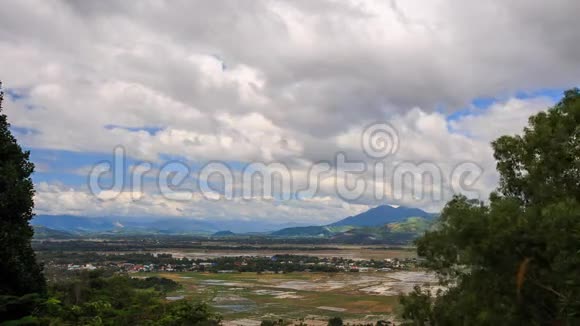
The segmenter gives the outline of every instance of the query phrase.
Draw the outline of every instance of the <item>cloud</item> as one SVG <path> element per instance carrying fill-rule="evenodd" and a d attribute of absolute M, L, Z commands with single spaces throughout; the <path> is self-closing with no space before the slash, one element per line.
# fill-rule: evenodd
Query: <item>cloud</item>
<path fill-rule="evenodd" d="M 513 135 L 521 132 L 524 125 L 522 123 L 527 121 L 530 116 L 544 110 L 554 104 L 554 100 L 541 96 L 525 100 L 514 98 L 508 100 L 504 102 L 498 102 L 487 108 L 484 114 L 473 113 L 473 114 L 464 116 L 460 119 L 451 122 L 450 126 L 454 132 L 467 134 L 472 137 L 483 140 L 492 140 L 504 135 Z"/>
<path fill-rule="evenodd" d="M 105 196 L 108 200 L 100 200 L 83 186 L 74 187 L 41 183 L 37 190 L 37 211 L 43 213 L 131 216 L 177 216 L 186 218 L 239 219 L 269 220 L 273 222 L 330 222 L 382 203 L 419 207 L 436 212 L 458 191 L 484 199 L 496 186 L 498 178 L 490 144 L 498 131 L 489 132 L 489 122 L 506 121 L 497 125 L 501 133 L 510 134 L 518 133 L 526 123 L 527 117 L 551 101 L 544 98 L 532 98 L 527 100 L 511 99 L 497 103 L 476 115 L 468 114 L 450 121 L 441 113 L 427 113 L 418 109 L 393 117 L 390 123 L 397 128 L 400 143 L 397 152 L 380 161 L 386 170 L 377 176 L 376 161 L 365 158 L 360 147 L 360 129 L 350 130 L 328 142 L 327 146 L 343 152 L 350 161 L 362 160 L 366 165 L 366 171 L 356 176 L 367 186 L 355 199 L 346 197 L 338 191 L 337 184 L 345 184 L 347 178 L 337 173 L 342 167 L 330 161 L 325 173 L 311 172 L 311 168 L 321 167 L 320 163 L 293 164 L 283 161 L 277 162 L 287 166 L 291 188 L 280 188 L 275 181 L 273 192 L 262 195 L 264 188 L 263 180 L 258 179 L 249 198 L 244 192 L 243 172 L 250 163 L 244 163 L 232 171 L 234 199 L 223 199 L 222 179 L 210 179 L 211 186 L 218 192 L 203 193 L 199 186 L 199 169 L 187 167 L 190 175 L 174 189 L 175 193 L 166 193 L 158 186 L 171 180 L 172 170 L 154 166 L 146 175 L 141 188 L 126 182 L 120 194 L 103 188 L 104 193 L 111 192 L 112 196 Z M 462 185 L 458 178 L 465 171 L 471 172 L 478 179 L 472 184 Z M 91 167 L 84 166 L 72 172 L 86 175 L 91 172 Z M 414 174 L 415 178 L 410 180 L 402 179 L 398 172 Z M 291 200 L 280 199 L 283 190 L 291 193 Z M 138 165 L 130 165 L 125 172 L 131 174 Z M 266 164 L 261 172 L 269 173 Z"/>
<path fill-rule="evenodd" d="M 133 159 L 162 163 L 169 157 L 178 157 L 190 164 L 216 160 L 243 162 L 281 162 L 288 165 L 300 181 L 308 174 L 308 167 L 319 161 L 333 161 L 338 151 L 344 151 L 350 158 L 368 161 L 360 149 L 360 131 L 371 122 L 388 121 L 399 131 L 402 146 L 390 162 L 436 162 L 447 175 L 461 162 L 475 161 L 487 171 L 480 181 L 482 192 L 489 192 L 497 182 L 489 142 L 501 134 L 518 132 L 529 116 L 554 102 L 541 96 L 525 99 L 514 98 L 515 93 L 577 86 L 580 69 L 580 41 L 575 29 L 580 2 L 561 0 L 549 4 L 533 0 L 470 2 L 440 0 L 427 2 L 419 1 L 254 1 L 245 4 L 223 1 L 157 1 L 133 2 L 105 1 L 8 1 L 0 15 L 0 61 L 7 63 L 0 68 L 0 75 L 6 88 L 18 91 L 18 98 L 6 98 L 5 109 L 14 127 L 32 131 L 20 134 L 18 140 L 31 149 L 111 154 L 115 146 L 122 145 Z M 285 209 L 309 216 L 319 209 L 291 207 L 302 202 L 268 207 L 258 203 L 231 207 L 250 216 L 264 210 L 281 217 Z M 81 203 L 107 211 L 102 205 L 83 197 L 82 189 L 60 190 L 45 193 L 52 200 L 61 200 L 73 208 Z M 469 108 L 474 98 L 500 98 L 487 109 L 469 111 L 450 120 L 449 114 Z M 202 210 L 174 206 L 157 198 L 149 204 L 172 208 L 177 215 Z M 337 199 L 331 185 L 337 181 L 329 177 L 321 184 L 321 196 Z M 107 206 L 110 211 L 133 212 L 130 202 L 123 206 Z M 437 210 L 442 204 L 425 201 L 414 204 Z M 359 200 L 364 205 L 377 204 L 366 195 Z M 218 205 L 202 213 L 217 215 Z M 39 207 L 48 207 L 39 191 Z M 341 208 L 328 215 L 348 212 Z"/>

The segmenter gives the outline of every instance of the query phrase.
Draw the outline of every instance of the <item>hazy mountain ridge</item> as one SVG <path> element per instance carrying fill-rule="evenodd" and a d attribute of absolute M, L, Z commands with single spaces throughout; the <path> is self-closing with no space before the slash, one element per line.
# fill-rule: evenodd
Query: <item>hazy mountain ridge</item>
<path fill-rule="evenodd" d="M 121 234 L 128 233 L 134 233 L 138 234 L 145 233 L 211 233 L 219 230 L 209 223 L 203 221 L 179 219 L 169 219 L 155 220 L 149 219 L 106 217 L 84 217 L 65 215 L 38 215 L 33 218 L 31 224 L 37 226 L 43 226 L 55 230 L 64 231 L 76 234 L 107 233 L 117 233 Z"/>
<path fill-rule="evenodd" d="M 236 234 L 234 232 L 227 230 L 223 231 L 219 231 L 213 234 L 212 233 L 212 237 L 229 237 L 236 236 Z"/>
<path fill-rule="evenodd" d="M 294 223 L 274 224 L 257 221 L 214 221 L 185 218 L 159 218 L 115 217 L 84 217 L 65 215 L 39 215 L 34 217 L 32 224 L 56 231 L 62 231 L 72 235 L 103 234 L 134 234 L 199 235 L 210 236 L 216 234 L 220 236 L 223 230 L 236 230 L 235 235 L 255 233 L 280 237 L 336 237 L 341 235 L 345 237 L 355 234 L 359 236 L 365 234 L 369 237 L 379 237 L 387 231 L 393 233 L 412 233 L 423 232 L 435 215 L 416 208 L 398 207 L 383 205 L 374 208 L 354 216 L 347 217 L 329 225 L 317 226 L 298 226 Z"/>
<path fill-rule="evenodd" d="M 30 223 L 33 225 L 46 227 L 55 230 L 65 231 L 74 234 L 88 234 L 103 233 L 126 234 L 183 234 L 210 235 L 223 230 L 236 230 L 236 233 L 265 232 L 272 232 L 287 227 L 292 227 L 305 224 L 293 223 L 274 224 L 269 222 L 228 220 L 223 221 L 217 220 L 212 221 L 187 218 L 178 218 L 174 217 L 160 218 L 118 217 L 86 217 L 67 215 L 36 215 Z"/>
<path fill-rule="evenodd" d="M 34 238 L 37 239 L 70 239 L 75 237 L 75 235 L 65 231 L 57 230 L 52 229 L 44 226 L 35 226 L 33 227 L 34 231 Z"/>

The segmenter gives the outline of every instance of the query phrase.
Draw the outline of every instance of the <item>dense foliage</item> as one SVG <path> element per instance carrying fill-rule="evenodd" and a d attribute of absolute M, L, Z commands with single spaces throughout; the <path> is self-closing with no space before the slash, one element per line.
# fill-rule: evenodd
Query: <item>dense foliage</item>
<path fill-rule="evenodd" d="M 339 317 L 334 317 L 330 319 L 329 320 L 327 325 L 330 326 L 343 326 L 343 320 Z"/>
<path fill-rule="evenodd" d="M 580 325 L 580 91 L 574 89 L 566 92 L 564 97 L 554 108 L 531 117 L 521 136 L 504 136 L 492 143 L 501 180 L 498 192 L 491 195 L 488 204 L 458 196 L 448 203 L 442 212 L 438 229 L 427 233 L 417 241 L 419 255 L 426 258 L 426 266 L 439 273 L 441 284 L 449 288 L 430 299 L 429 293 L 418 288 L 410 295 L 402 299 L 405 317 L 420 325 Z"/>
<path fill-rule="evenodd" d="M 305 255 L 279 254 L 271 257 L 261 256 L 228 256 L 197 258 L 175 257 L 170 254 L 130 253 L 101 254 L 92 252 L 48 251 L 38 252 L 38 258 L 44 265 L 46 278 L 55 280 L 62 278 L 61 272 L 96 268 L 106 270 L 110 272 L 185 272 L 189 271 L 219 273 L 239 273 L 243 272 L 268 273 L 315 272 L 335 273 L 342 271 L 356 271 L 360 268 L 368 268 L 374 270 L 405 270 L 416 269 L 418 262 L 416 258 L 369 259 L 337 257 L 321 257 Z"/>
<path fill-rule="evenodd" d="M 11 314 L 27 314 L 34 298 L 45 294 L 45 284 L 41 266 L 36 262 L 35 255 L 30 243 L 33 231 L 29 223 L 32 217 L 34 188 L 30 177 L 34 169 L 34 165 L 29 160 L 29 152 L 23 151 L 11 133 L 10 128 L 6 115 L 2 114 L 2 104 L 3 96 L 0 83 L 0 322 Z"/>
<path fill-rule="evenodd" d="M 123 275 L 103 275 L 103 271 L 78 272 L 72 277 L 60 281 L 49 286 L 48 299 L 36 298 L 33 314 L 14 322 L 14 324 L 50 325 L 218 325 L 221 319 L 219 315 L 213 313 L 205 303 L 182 300 L 171 302 L 165 300 L 166 293 L 177 289 L 180 285 L 168 279 L 154 277 L 142 279 L 133 278 Z"/>

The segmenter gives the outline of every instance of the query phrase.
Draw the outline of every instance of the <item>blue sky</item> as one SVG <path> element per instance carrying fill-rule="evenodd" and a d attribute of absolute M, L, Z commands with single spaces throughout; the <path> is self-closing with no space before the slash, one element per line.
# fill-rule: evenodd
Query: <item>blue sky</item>
<path fill-rule="evenodd" d="M 497 103 L 508 100 L 511 97 L 524 100 L 533 98 L 544 97 L 556 102 L 563 96 L 564 89 L 539 89 L 541 90 L 529 91 L 520 91 L 510 95 L 511 96 L 493 97 L 487 97 L 477 98 L 471 101 L 470 105 L 466 108 L 460 109 L 452 113 L 447 115 L 447 120 L 450 121 L 456 120 L 467 115 L 472 115 L 483 114 L 492 106 Z"/>

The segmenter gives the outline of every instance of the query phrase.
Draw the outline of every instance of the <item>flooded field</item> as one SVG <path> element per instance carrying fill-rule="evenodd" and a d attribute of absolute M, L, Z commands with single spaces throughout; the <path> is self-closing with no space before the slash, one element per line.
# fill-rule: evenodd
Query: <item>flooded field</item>
<path fill-rule="evenodd" d="M 308 324 L 315 324 L 332 316 L 340 316 L 347 320 L 365 322 L 374 322 L 378 320 L 393 320 L 398 306 L 398 295 L 412 290 L 414 285 L 426 285 L 435 290 L 435 276 L 419 271 L 398 271 L 392 272 L 347 273 L 305 273 L 271 274 L 242 273 L 234 274 L 216 274 L 188 272 L 184 273 L 160 273 L 156 275 L 172 279 L 182 284 L 183 288 L 173 293 L 168 294 L 168 298 L 179 297 L 202 298 L 207 301 L 223 315 L 228 325 L 250 325 L 265 319 L 280 319 L 295 320 L 306 317 Z"/>

